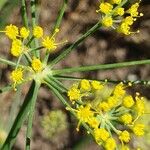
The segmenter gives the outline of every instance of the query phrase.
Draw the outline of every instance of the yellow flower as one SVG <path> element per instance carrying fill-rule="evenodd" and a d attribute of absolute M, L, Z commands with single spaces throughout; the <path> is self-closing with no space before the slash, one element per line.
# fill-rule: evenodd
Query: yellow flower
<path fill-rule="evenodd" d="M 33 29 L 33 33 L 34 37 L 39 38 L 41 38 L 43 35 L 43 29 L 39 26 L 35 26 Z"/>
<path fill-rule="evenodd" d="M 95 90 L 99 90 L 103 88 L 104 86 L 98 81 L 92 81 L 91 84 L 93 89 Z"/>
<path fill-rule="evenodd" d="M 110 136 L 108 131 L 103 128 L 97 128 L 99 129 L 95 129 L 94 132 L 94 136 L 97 142 L 102 141 L 100 140 L 106 141 L 109 137 Z"/>
<path fill-rule="evenodd" d="M 128 143 L 130 140 L 130 135 L 128 131 L 125 130 L 121 132 L 119 136 L 119 139 L 124 142 Z"/>
<path fill-rule="evenodd" d="M 108 104 L 110 108 L 112 108 L 116 106 L 118 102 L 118 98 L 114 96 L 110 96 L 107 101 L 108 101 Z"/>
<path fill-rule="evenodd" d="M 90 127 L 94 128 L 98 128 L 98 127 L 100 123 L 100 121 L 95 117 L 91 117 L 93 118 L 89 118 L 88 123 L 90 126 Z"/>
<path fill-rule="evenodd" d="M 123 100 L 123 104 L 125 107 L 130 108 L 134 105 L 134 101 L 132 97 L 133 96 L 126 96 Z"/>
<path fill-rule="evenodd" d="M 120 4 L 122 0 L 111 0 L 111 3 L 114 4 Z"/>
<path fill-rule="evenodd" d="M 118 86 L 117 84 L 113 92 L 113 93 L 116 97 L 120 97 L 124 95 L 125 93 L 124 87 L 123 83 L 119 83 Z"/>
<path fill-rule="evenodd" d="M 48 36 L 44 38 L 42 42 L 43 47 L 44 47 L 50 51 L 51 49 L 51 51 L 56 49 L 57 48 L 57 44 L 55 43 L 55 39 Z"/>
<path fill-rule="evenodd" d="M 11 25 L 6 26 L 5 30 L 5 34 L 11 39 L 13 40 L 16 39 L 17 35 L 18 37 L 19 32 L 18 31 L 18 27 L 15 26 L 15 25 L 9 24 Z"/>
<path fill-rule="evenodd" d="M 88 80 L 84 79 L 82 80 L 81 80 L 80 84 L 81 90 L 90 91 L 91 87 L 90 82 Z"/>
<path fill-rule="evenodd" d="M 132 122 L 132 118 L 131 114 L 128 113 L 121 116 L 121 121 L 126 124 L 130 124 Z"/>
<path fill-rule="evenodd" d="M 23 39 L 26 39 L 29 35 L 30 32 L 27 28 L 23 27 L 20 29 L 20 34 Z"/>
<path fill-rule="evenodd" d="M 17 39 L 15 39 L 14 41 L 13 39 L 11 50 L 11 54 L 16 57 L 19 57 L 21 55 L 22 51 L 22 44 L 21 40 Z"/>
<path fill-rule="evenodd" d="M 122 33 L 126 35 L 130 35 L 131 34 L 130 29 L 130 28 L 129 24 L 123 22 L 123 24 L 122 22 L 118 29 L 118 32 Z"/>
<path fill-rule="evenodd" d="M 35 58 L 34 57 L 31 63 L 32 69 L 36 72 L 40 72 L 42 69 L 42 62 L 39 60 L 41 59 Z"/>
<path fill-rule="evenodd" d="M 110 110 L 110 107 L 108 103 L 106 102 L 102 102 L 99 104 L 99 108 L 104 111 L 106 112 L 106 111 Z"/>
<path fill-rule="evenodd" d="M 116 9 L 115 14 L 121 16 L 125 15 L 124 14 L 124 8 L 120 7 Z"/>
<path fill-rule="evenodd" d="M 10 77 L 14 83 L 14 86 L 15 88 L 16 84 L 18 84 L 22 83 L 23 79 L 23 72 L 22 68 L 18 68 L 18 69 L 12 71 Z"/>
<path fill-rule="evenodd" d="M 131 16 L 127 16 L 127 17 L 123 19 L 123 23 L 125 23 L 127 25 L 132 25 L 135 19 Z"/>
<path fill-rule="evenodd" d="M 139 5 L 139 3 L 136 3 L 132 5 L 127 12 L 130 13 L 131 16 L 133 17 L 137 17 L 139 13 L 138 11 Z"/>
<path fill-rule="evenodd" d="M 80 93 L 80 89 L 79 91 L 76 87 L 72 87 L 68 92 L 69 99 L 72 101 L 75 100 L 79 100 L 81 95 Z"/>
<path fill-rule="evenodd" d="M 97 12 L 99 11 L 105 14 L 108 14 L 112 11 L 113 7 L 110 3 L 104 2 L 105 3 L 101 3 L 99 7 L 99 10 Z"/>
<path fill-rule="evenodd" d="M 116 141 L 111 137 L 107 139 L 105 145 L 106 150 L 115 150 L 117 145 L 116 146 Z"/>
<path fill-rule="evenodd" d="M 113 21 L 112 17 L 104 17 L 102 20 L 102 25 L 106 27 L 111 27 L 113 25 Z"/>
<path fill-rule="evenodd" d="M 135 135 L 139 136 L 143 136 L 144 135 L 144 131 L 145 125 L 140 123 L 136 124 L 135 124 L 133 128 L 133 131 Z"/>
<path fill-rule="evenodd" d="M 77 117 L 80 121 L 81 122 L 86 122 L 84 123 L 88 122 L 88 121 L 92 116 L 93 118 L 94 113 L 89 109 L 91 108 L 90 105 L 85 106 L 85 107 L 81 105 L 78 109 L 77 112 Z"/>
<path fill-rule="evenodd" d="M 144 114 L 145 110 L 145 104 L 143 98 L 141 98 L 137 96 L 136 97 L 136 101 L 135 108 L 138 113 L 138 115 L 140 115 Z"/>

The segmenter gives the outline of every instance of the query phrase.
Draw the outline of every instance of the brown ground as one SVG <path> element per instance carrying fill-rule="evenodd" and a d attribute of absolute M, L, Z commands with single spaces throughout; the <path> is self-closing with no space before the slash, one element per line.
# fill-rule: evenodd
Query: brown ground
<path fill-rule="evenodd" d="M 142 5 L 141 10 L 145 15 L 137 21 L 134 27 L 134 30 L 140 29 L 140 33 L 130 36 L 122 36 L 114 32 L 114 31 L 102 29 L 98 31 L 93 35 L 89 37 L 75 50 L 62 62 L 57 67 L 70 67 L 86 65 L 99 64 L 120 62 L 132 60 L 149 59 L 150 57 L 150 40 L 150 10 L 149 12 L 150 7 L 149 2 L 145 0 Z M 67 113 L 69 125 L 70 125 L 66 131 L 57 136 L 57 138 L 51 140 L 47 139 L 43 133 L 43 129 L 40 125 L 40 123 L 42 116 L 52 109 L 60 109 L 64 110 L 62 105 L 57 98 L 52 96 L 51 92 L 45 87 L 42 87 L 40 90 L 36 107 L 36 111 L 33 126 L 33 131 L 32 150 L 66 150 L 73 149 L 73 146 L 85 135 L 82 130 L 78 133 L 75 131 L 76 123 L 72 117 Z M 98 21 L 99 17 L 95 12 L 98 3 L 97 0 L 74 0 L 69 2 L 69 5 L 65 14 L 57 41 L 60 41 L 66 39 L 68 40 L 68 46 L 72 43 L 83 33 L 92 26 Z M 103 79 L 107 78 L 123 80 L 124 79 L 135 79 L 150 80 L 150 67 L 148 65 L 135 67 L 112 70 L 95 72 L 90 72 L 82 74 L 77 73 L 74 75 L 89 78 Z M 62 0 L 50 0 L 52 1 L 44 0 L 40 0 L 40 5 L 41 9 L 39 17 L 40 23 L 47 33 L 52 29 L 55 20 L 58 13 L 58 10 Z M 6 116 L 6 113 L 10 107 L 12 102 L 12 95 L 14 95 L 14 92 L 9 92 L 2 95 L 0 102 L 0 108 L 2 116 Z M 7 57 L 12 58 L 8 55 L 9 45 L 9 41 L 3 36 L 0 41 L 1 48 L 0 53 L 1 57 Z M 8 76 L 10 71 L 10 67 L 8 68 L 4 65 L 0 65 L 1 86 L 9 82 Z M 26 129 L 23 125 L 14 149 L 17 150 L 24 150 L 24 136 Z M 20 8 L 16 8 L 11 14 L 9 18 L 9 22 L 16 24 L 21 25 Z M 144 95 L 150 99 L 149 88 L 147 87 L 139 86 L 134 88 L 135 91 L 138 90 Z M 95 150 L 99 149 L 94 142 L 88 141 L 88 145 L 81 149 L 84 150 Z M 58 50 L 52 57 L 54 57 L 61 51 L 66 47 L 61 46 Z M 23 96 L 28 89 L 27 84 L 23 90 Z"/>

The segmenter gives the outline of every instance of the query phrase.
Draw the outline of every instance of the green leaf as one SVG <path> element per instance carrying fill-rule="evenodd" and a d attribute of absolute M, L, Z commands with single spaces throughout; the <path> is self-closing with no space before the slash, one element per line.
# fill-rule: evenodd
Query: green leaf
<path fill-rule="evenodd" d="M 34 81 L 33 81 L 28 92 L 26 96 L 23 104 L 17 116 L 9 133 L 7 137 L 5 142 L 2 147 L 1 150 L 10 150 L 15 142 L 17 136 L 20 129 L 28 115 L 28 113 L 29 113 L 32 101 L 35 101 L 33 100 L 37 99 L 38 89 L 39 91 L 40 84 Z"/>

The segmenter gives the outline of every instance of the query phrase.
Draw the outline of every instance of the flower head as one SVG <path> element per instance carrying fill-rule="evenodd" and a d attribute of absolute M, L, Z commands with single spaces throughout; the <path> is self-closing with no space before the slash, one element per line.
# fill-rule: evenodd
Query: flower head
<path fill-rule="evenodd" d="M 40 72 L 41 71 L 43 67 L 42 66 L 42 62 L 39 60 L 41 59 L 35 58 L 34 57 L 31 63 L 32 69 L 36 72 Z"/>
<path fill-rule="evenodd" d="M 119 136 L 119 139 L 124 142 L 128 143 L 130 140 L 130 135 L 128 131 L 125 130 L 121 132 Z"/>
<path fill-rule="evenodd" d="M 36 38 L 41 38 L 43 35 L 43 29 L 39 26 L 35 26 L 33 29 L 33 36 Z"/>
<path fill-rule="evenodd" d="M 145 125 L 141 123 L 138 123 L 134 125 L 133 130 L 134 134 L 138 136 L 143 136 L 144 134 Z"/>
<path fill-rule="evenodd" d="M 14 26 L 16 25 L 9 24 L 11 25 L 6 26 L 5 30 L 5 34 L 11 39 L 13 40 L 16 39 L 16 38 L 18 35 L 19 34 L 18 27 Z"/>
<path fill-rule="evenodd" d="M 20 34 L 23 39 L 26 39 L 29 35 L 30 32 L 27 28 L 23 27 L 20 29 Z"/>
<path fill-rule="evenodd" d="M 19 57 L 21 55 L 22 51 L 22 41 L 18 39 L 14 39 L 16 40 L 13 40 L 11 50 L 11 54 L 16 57 Z"/>
<path fill-rule="evenodd" d="M 115 139 L 114 139 L 111 137 L 107 139 L 105 145 L 105 149 L 108 150 L 115 150 L 117 146 Z"/>

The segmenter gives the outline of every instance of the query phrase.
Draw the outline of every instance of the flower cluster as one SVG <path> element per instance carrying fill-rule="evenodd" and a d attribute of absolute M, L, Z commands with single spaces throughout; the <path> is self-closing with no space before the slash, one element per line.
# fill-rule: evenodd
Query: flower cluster
<path fill-rule="evenodd" d="M 56 134 L 59 134 L 65 130 L 66 130 L 68 125 L 67 123 L 67 119 L 66 115 L 63 111 L 59 110 L 54 110 L 52 111 L 51 111 L 46 115 L 42 118 L 42 122 L 41 123 L 46 135 L 48 138 L 52 138 L 53 137 L 58 135 Z"/>
<path fill-rule="evenodd" d="M 107 150 L 115 150 L 117 147 L 117 141 L 119 140 L 121 144 L 121 150 L 127 149 L 127 145 L 130 141 L 133 135 L 139 136 L 143 136 L 144 134 L 145 125 L 139 122 L 139 118 L 144 114 L 145 110 L 144 100 L 139 93 L 136 93 L 135 97 L 134 97 L 126 92 L 126 88 L 132 84 L 126 86 L 122 83 L 120 83 L 113 88 L 113 90 L 108 90 L 108 86 L 105 82 L 104 84 L 98 81 L 91 81 L 83 79 L 79 83 L 75 83 L 68 91 L 68 96 L 71 102 L 73 102 L 73 108 L 66 108 L 74 112 L 79 120 L 77 130 L 79 130 L 80 124 L 88 124 L 88 130 L 93 136 L 98 144 L 103 146 Z M 103 93 L 106 91 L 109 91 L 104 97 Z M 113 134 L 117 135 L 118 139 L 114 138 Z"/>
<path fill-rule="evenodd" d="M 140 1 L 133 4 L 129 7 L 126 7 L 127 0 L 110 0 L 110 2 L 104 2 L 100 3 L 99 8 L 96 12 L 100 12 L 102 15 L 102 21 L 101 21 L 103 26 L 108 27 L 112 27 L 116 29 L 117 31 L 126 35 L 128 35 L 135 32 L 133 32 L 131 31 L 131 27 L 138 17 L 144 16 L 143 15 L 143 14 L 138 12 L 139 5 Z M 138 30 L 137 32 L 139 32 Z"/>
<path fill-rule="evenodd" d="M 15 69 L 12 71 L 10 77 L 13 83 L 14 89 L 16 89 L 15 87 L 23 82 L 31 79 L 34 78 L 35 74 L 37 74 L 43 71 L 45 66 L 47 66 L 43 63 L 46 63 L 43 58 L 43 61 L 41 61 L 40 57 L 36 55 L 36 52 L 42 49 L 46 49 L 45 54 L 45 58 L 48 53 L 52 52 L 56 49 L 58 45 L 63 43 L 65 42 L 60 43 L 56 43 L 55 38 L 56 33 L 60 32 L 58 31 L 60 30 L 56 28 L 53 34 L 51 35 L 45 36 L 42 27 L 38 26 L 35 26 L 32 31 L 31 31 L 25 27 L 18 28 L 17 26 L 11 24 L 6 26 L 4 31 L 0 31 L 1 32 L 5 33 L 5 35 L 12 41 L 10 51 L 11 55 L 18 59 L 17 60 L 17 61 Z M 34 43 L 32 42 L 35 40 L 40 40 L 41 42 L 41 46 L 37 47 L 31 48 Z M 25 57 L 26 58 L 28 62 L 26 64 L 24 60 L 23 62 L 23 57 Z M 27 76 L 26 77 L 26 78 L 23 77 Z"/>

